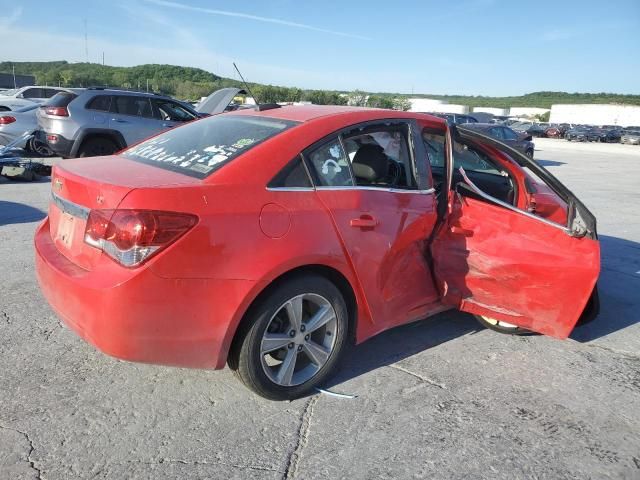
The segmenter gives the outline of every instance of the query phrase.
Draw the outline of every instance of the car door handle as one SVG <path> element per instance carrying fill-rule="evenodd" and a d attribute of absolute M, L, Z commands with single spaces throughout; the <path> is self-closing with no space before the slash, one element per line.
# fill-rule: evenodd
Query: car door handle
<path fill-rule="evenodd" d="M 451 226 L 450 231 L 455 234 L 463 235 L 464 236 L 469 237 L 473 236 L 473 230 L 467 229 L 457 226 Z"/>
<path fill-rule="evenodd" d="M 359 217 L 360 218 L 352 219 L 351 218 L 350 225 L 352 227 L 364 229 L 372 229 L 378 225 L 378 220 L 368 214 L 364 214 Z"/>
<path fill-rule="evenodd" d="M 129 121 L 121 119 L 116 118 L 112 118 L 111 120 L 118 123 L 129 123 Z"/>
<path fill-rule="evenodd" d="M 176 126 L 175 124 L 165 123 L 163 123 L 162 126 L 166 128 L 172 128 Z"/>

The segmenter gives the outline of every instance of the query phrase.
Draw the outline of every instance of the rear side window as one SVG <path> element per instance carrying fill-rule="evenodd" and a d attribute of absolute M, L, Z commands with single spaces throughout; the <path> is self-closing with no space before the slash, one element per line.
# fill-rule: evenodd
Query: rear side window
<path fill-rule="evenodd" d="M 312 184 L 301 157 L 298 156 L 281 170 L 272 180 L 268 185 L 269 188 L 312 188 Z"/>
<path fill-rule="evenodd" d="M 124 152 L 124 156 L 130 159 L 199 178 L 204 178 L 230 161 L 259 144 L 295 126 L 298 122 L 262 117 L 224 114 L 210 117 L 185 125 L 147 140 Z"/>
<path fill-rule="evenodd" d="M 90 100 L 87 104 L 86 108 L 88 109 L 100 111 L 109 112 L 111 107 L 112 97 L 108 95 L 99 95 Z"/>
<path fill-rule="evenodd" d="M 32 88 L 25 90 L 22 95 L 24 96 L 22 97 L 28 99 L 31 98 L 44 98 L 44 94 L 43 89 L 39 88 Z"/>
<path fill-rule="evenodd" d="M 112 112 L 125 115 L 142 117 L 147 118 L 153 118 L 152 108 L 150 99 L 146 97 L 126 96 L 116 96 L 112 102 Z"/>

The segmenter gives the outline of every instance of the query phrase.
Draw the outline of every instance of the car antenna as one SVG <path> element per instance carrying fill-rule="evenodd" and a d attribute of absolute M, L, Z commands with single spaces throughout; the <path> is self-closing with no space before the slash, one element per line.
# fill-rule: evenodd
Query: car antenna
<path fill-rule="evenodd" d="M 232 62 L 235 69 L 239 75 L 248 93 L 249 93 L 256 103 L 257 109 L 258 111 L 262 111 L 272 109 L 279 108 L 281 107 L 278 103 L 265 104 L 261 104 L 258 99 L 251 91 L 248 84 L 243 77 L 235 62 Z"/>
<path fill-rule="evenodd" d="M 260 103 L 257 97 L 253 95 L 253 94 L 250 89 L 249 86 L 243 77 L 235 62 L 233 62 L 233 65 L 235 69 L 239 75 L 247 91 L 252 97 L 255 101 L 259 107 Z"/>

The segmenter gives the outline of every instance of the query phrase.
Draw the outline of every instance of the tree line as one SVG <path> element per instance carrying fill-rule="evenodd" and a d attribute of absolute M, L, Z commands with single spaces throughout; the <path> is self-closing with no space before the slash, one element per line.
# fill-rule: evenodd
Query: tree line
<path fill-rule="evenodd" d="M 48 62 L 0 62 L 0 72 L 10 73 L 14 67 L 16 74 L 35 75 L 37 84 L 43 85 L 75 87 L 106 86 L 153 91 L 173 96 L 182 100 L 195 101 L 220 88 L 229 87 L 245 88 L 239 80 L 222 77 L 198 68 L 159 64 L 150 64 L 131 67 L 117 67 L 92 63 L 70 63 L 66 61 Z M 373 93 L 358 91 L 311 90 L 298 88 L 249 83 L 252 93 L 263 103 L 308 101 L 315 104 L 350 105 L 406 110 L 410 109 L 409 95 L 393 93 Z M 535 107 L 550 108 L 552 104 L 563 103 L 577 104 L 582 103 L 610 103 L 640 105 L 640 95 L 627 95 L 603 93 L 535 92 L 520 96 L 503 97 L 417 94 L 411 97 L 446 100 L 450 103 L 466 105 L 473 107 Z"/>

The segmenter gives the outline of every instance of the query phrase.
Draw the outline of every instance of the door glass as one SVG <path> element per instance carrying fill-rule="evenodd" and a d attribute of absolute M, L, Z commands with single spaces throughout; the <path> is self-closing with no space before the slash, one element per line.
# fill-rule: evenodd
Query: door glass
<path fill-rule="evenodd" d="M 416 175 L 408 140 L 409 128 L 407 124 L 365 127 L 365 129 L 359 128 L 344 135 L 344 142 L 347 155 L 351 163 L 354 178 L 358 186 L 404 189 L 417 189 Z"/>
<path fill-rule="evenodd" d="M 93 98 L 87 105 L 87 109 L 109 112 L 111 107 L 111 96 L 107 95 L 101 95 Z"/>
<path fill-rule="evenodd" d="M 348 161 L 344 151 L 338 138 L 336 138 L 315 149 L 306 155 L 310 164 L 310 170 L 317 186 L 353 186 L 353 183 Z"/>
<path fill-rule="evenodd" d="M 503 134 L 503 129 L 498 127 L 494 127 L 496 128 L 491 128 L 489 131 L 489 135 L 494 138 L 501 140 L 504 139 Z"/>
<path fill-rule="evenodd" d="M 34 98 L 43 98 L 43 94 L 42 89 L 38 88 L 32 88 L 25 90 L 23 93 L 23 98 L 27 99 Z"/>
<path fill-rule="evenodd" d="M 517 134 L 510 129 L 508 128 L 503 128 L 505 127 L 502 128 L 504 139 L 507 140 L 517 140 L 518 138 Z"/>
<path fill-rule="evenodd" d="M 116 96 L 114 103 L 114 113 L 149 118 L 153 118 L 150 98 L 130 96 Z"/>

